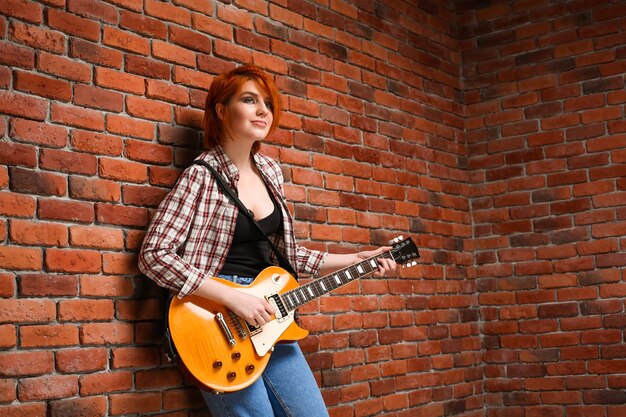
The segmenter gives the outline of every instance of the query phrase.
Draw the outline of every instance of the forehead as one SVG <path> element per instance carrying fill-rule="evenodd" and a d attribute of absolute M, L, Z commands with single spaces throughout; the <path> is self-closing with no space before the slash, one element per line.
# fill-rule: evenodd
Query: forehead
<path fill-rule="evenodd" d="M 262 88 L 260 84 L 255 80 L 246 80 L 242 85 L 239 90 L 239 93 L 249 92 L 254 93 L 260 96 L 267 97 L 268 95 L 264 88 Z"/>

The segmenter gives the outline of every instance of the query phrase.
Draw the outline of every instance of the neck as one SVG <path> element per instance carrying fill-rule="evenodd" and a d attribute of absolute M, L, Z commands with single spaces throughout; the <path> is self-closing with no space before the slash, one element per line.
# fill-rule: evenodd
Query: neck
<path fill-rule="evenodd" d="M 251 147 L 241 142 L 236 142 L 232 140 L 225 140 L 222 144 L 222 148 L 231 161 L 240 171 L 244 170 L 248 170 L 252 168 Z"/>

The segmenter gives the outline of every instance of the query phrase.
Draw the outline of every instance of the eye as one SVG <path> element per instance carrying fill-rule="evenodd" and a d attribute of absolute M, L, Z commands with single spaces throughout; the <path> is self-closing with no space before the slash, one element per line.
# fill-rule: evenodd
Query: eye
<path fill-rule="evenodd" d="M 255 102 L 254 98 L 250 96 L 246 96 L 248 97 L 244 97 L 243 100 L 244 103 L 254 104 Z"/>
<path fill-rule="evenodd" d="M 273 110 L 273 105 L 271 101 L 266 101 L 265 104 L 268 109 Z"/>

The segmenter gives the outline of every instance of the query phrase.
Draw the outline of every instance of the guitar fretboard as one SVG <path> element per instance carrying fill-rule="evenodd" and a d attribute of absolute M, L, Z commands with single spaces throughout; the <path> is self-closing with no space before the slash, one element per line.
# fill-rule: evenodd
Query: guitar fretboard
<path fill-rule="evenodd" d="M 290 311 L 294 310 L 306 303 L 348 283 L 377 271 L 379 266 L 376 258 L 385 258 L 394 259 L 393 255 L 388 251 L 367 259 L 361 262 L 337 271 L 325 276 L 312 281 L 299 287 L 281 294 L 281 298 L 286 308 Z"/>

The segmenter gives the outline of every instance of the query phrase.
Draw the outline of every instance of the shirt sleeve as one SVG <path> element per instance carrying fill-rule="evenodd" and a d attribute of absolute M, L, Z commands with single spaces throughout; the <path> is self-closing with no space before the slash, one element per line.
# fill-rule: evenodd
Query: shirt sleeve
<path fill-rule="evenodd" d="M 191 167 L 183 172 L 174 187 L 161 203 L 155 213 L 146 233 L 139 256 L 139 269 L 149 278 L 161 286 L 177 292 L 179 297 L 191 294 L 203 283 L 204 275 L 201 271 L 191 265 L 177 254 L 180 248 L 184 245 L 197 208 L 199 199 L 204 182 L 204 177 L 196 167 Z"/>
<path fill-rule="evenodd" d="M 299 245 L 297 245 L 296 255 L 297 269 L 299 272 L 314 275 L 318 274 L 325 260 L 328 255 L 328 252 L 325 252 L 314 250 L 309 249 Z"/>

